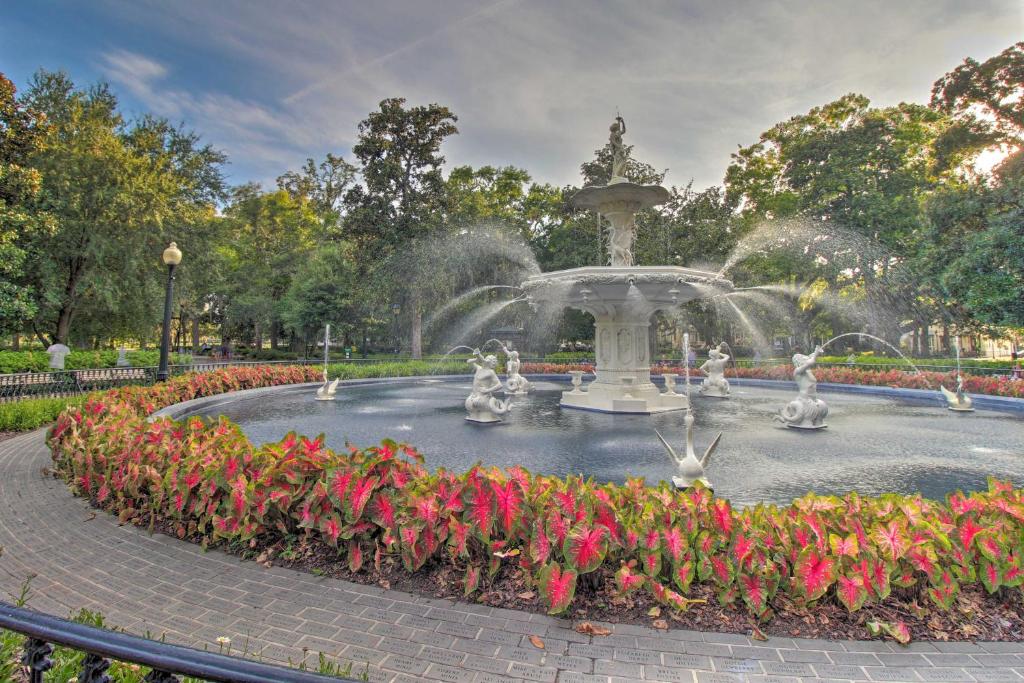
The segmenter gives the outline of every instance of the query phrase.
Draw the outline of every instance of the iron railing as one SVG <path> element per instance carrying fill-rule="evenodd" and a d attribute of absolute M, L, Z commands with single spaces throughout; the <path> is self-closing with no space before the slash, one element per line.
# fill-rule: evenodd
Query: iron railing
<path fill-rule="evenodd" d="M 44 673 L 53 667 L 53 645 L 64 646 L 85 653 L 77 679 L 78 683 L 108 683 L 111 679 L 106 673 L 112 660 L 137 664 L 151 669 L 143 679 L 146 683 L 178 683 L 181 675 L 217 682 L 264 683 L 271 681 L 285 683 L 310 683 L 345 682 L 354 683 L 355 679 L 323 675 L 300 669 L 291 668 L 180 646 L 70 621 L 0 602 L 0 628 L 19 633 L 26 637 L 19 662 L 25 667 L 30 683 L 42 683 Z"/>
<path fill-rule="evenodd" d="M 28 673 L 30 683 L 43 683 L 43 674 L 53 668 L 53 645 L 61 645 L 85 653 L 77 683 L 108 683 L 111 679 L 105 672 L 110 668 L 112 659 L 142 666 L 150 670 L 143 679 L 147 683 L 177 683 L 181 674 L 208 681 L 237 681 L 241 683 L 264 683 L 269 680 L 285 683 L 325 683 L 329 681 L 354 683 L 355 679 L 321 675 L 299 669 L 291 669 L 215 652 L 209 652 L 77 623 L 0 601 L 0 628 L 24 635 L 27 639 L 19 660 Z"/>

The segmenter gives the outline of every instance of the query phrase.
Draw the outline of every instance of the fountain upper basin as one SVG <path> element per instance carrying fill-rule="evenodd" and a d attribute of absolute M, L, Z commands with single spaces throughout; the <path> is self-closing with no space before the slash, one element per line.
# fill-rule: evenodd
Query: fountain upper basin
<path fill-rule="evenodd" d="M 733 290 L 733 282 L 714 273 L 676 266 L 589 266 L 534 275 L 523 282 L 522 287 L 532 300 L 562 302 L 567 306 L 590 312 L 596 316 L 620 313 L 647 318 L 657 310 L 667 310 L 698 298 L 704 298 Z"/>

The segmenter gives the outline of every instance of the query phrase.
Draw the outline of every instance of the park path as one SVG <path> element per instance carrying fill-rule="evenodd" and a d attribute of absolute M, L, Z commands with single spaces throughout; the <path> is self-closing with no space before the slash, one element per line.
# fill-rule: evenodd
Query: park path
<path fill-rule="evenodd" d="M 176 643 L 218 651 L 217 637 L 230 637 L 232 652 L 243 651 L 276 662 L 315 662 L 318 652 L 334 659 L 356 662 L 356 673 L 367 668 L 371 682 L 447 681 L 457 683 L 503 683 L 525 681 L 576 683 L 621 683 L 640 680 L 673 683 L 795 683 L 820 680 L 889 681 L 1024 681 L 1024 643 L 913 643 L 906 649 L 880 640 L 843 642 L 781 638 L 755 642 L 741 635 L 675 630 L 663 632 L 635 625 L 608 625 L 613 635 L 595 638 L 572 631 L 571 622 L 546 616 L 417 596 L 274 567 L 269 568 L 127 525 L 70 494 L 62 482 L 45 473 L 50 460 L 42 429 L 0 442 L 0 592 L 7 601 L 31 577 L 31 608 L 64 617 L 84 607 L 104 614 L 109 625 Z M 533 635 L 543 638 L 545 649 L 536 649 L 529 641 Z"/>

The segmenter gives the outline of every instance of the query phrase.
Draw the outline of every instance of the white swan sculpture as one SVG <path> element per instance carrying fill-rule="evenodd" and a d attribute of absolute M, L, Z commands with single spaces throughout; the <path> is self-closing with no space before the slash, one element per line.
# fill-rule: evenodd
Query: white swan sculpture
<path fill-rule="evenodd" d="M 680 457 L 656 429 L 655 432 L 668 453 L 679 469 L 679 476 L 672 476 L 673 484 L 680 490 L 692 487 L 694 483 L 698 481 L 708 488 L 713 488 L 706 476 L 706 468 L 713 452 L 716 448 L 722 436 L 721 431 L 712 441 L 701 458 L 696 457 L 693 442 L 693 429 L 694 419 L 692 410 L 688 409 L 684 419 L 686 426 L 686 452 L 684 457 Z"/>

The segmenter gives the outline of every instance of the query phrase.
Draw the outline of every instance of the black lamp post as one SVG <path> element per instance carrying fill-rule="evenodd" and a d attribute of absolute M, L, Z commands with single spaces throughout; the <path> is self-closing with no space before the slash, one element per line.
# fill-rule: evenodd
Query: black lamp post
<path fill-rule="evenodd" d="M 400 347 L 398 327 L 398 322 L 400 311 L 400 306 L 398 303 L 394 303 L 390 306 L 394 316 L 393 331 L 394 347 L 396 357 L 400 352 Z"/>
<path fill-rule="evenodd" d="M 163 263 L 168 266 L 168 275 L 166 287 L 163 324 L 159 365 L 157 375 L 157 381 L 166 381 L 169 375 L 168 360 L 169 355 L 170 339 L 171 310 L 173 297 L 174 273 L 175 268 L 181 261 L 182 253 L 177 247 L 175 242 L 171 242 L 168 248 L 164 250 L 162 257 Z"/>

